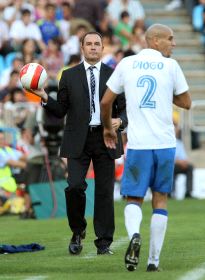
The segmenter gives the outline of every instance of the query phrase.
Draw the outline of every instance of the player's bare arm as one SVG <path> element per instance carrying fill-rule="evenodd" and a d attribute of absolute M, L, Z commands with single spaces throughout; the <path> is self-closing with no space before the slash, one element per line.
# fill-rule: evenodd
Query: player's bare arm
<path fill-rule="evenodd" d="M 113 149 L 117 148 L 116 147 L 117 140 L 117 136 L 112 124 L 112 117 L 111 119 L 112 113 L 112 105 L 117 95 L 108 88 L 105 93 L 101 101 L 101 105 L 100 103 L 101 109 L 101 115 L 104 128 L 104 140 L 106 147 Z"/>
<path fill-rule="evenodd" d="M 185 92 L 181 94 L 173 97 L 173 103 L 177 106 L 181 108 L 183 108 L 189 110 L 191 107 L 191 98 L 189 92 Z"/>

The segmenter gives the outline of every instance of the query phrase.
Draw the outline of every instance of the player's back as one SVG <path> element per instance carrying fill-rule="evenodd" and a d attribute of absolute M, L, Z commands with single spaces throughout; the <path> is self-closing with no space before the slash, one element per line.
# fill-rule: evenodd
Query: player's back
<path fill-rule="evenodd" d="M 187 90 L 185 80 L 181 70 L 177 62 L 170 58 L 163 57 L 161 53 L 152 49 L 144 49 L 139 54 L 125 58 L 120 65 L 122 82 L 126 96 L 127 103 L 128 125 L 128 137 L 129 141 L 128 146 L 130 148 L 150 149 L 174 147 L 175 145 L 175 138 L 172 117 L 172 110 L 173 94 L 178 94 Z"/>

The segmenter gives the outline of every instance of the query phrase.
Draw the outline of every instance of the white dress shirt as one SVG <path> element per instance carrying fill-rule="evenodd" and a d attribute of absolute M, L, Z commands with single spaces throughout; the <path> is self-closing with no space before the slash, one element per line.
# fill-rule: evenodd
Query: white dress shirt
<path fill-rule="evenodd" d="M 93 73 L 95 77 L 95 94 L 94 98 L 95 106 L 95 112 L 92 112 L 92 116 L 91 120 L 89 124 L 91 126 L 96 126 L 101 124 L 100 112 L 100 108 L 99 91 L 99 81 L 100 75 L 101 61 L 94 65 L 91 65 L 84 61 L 84 65 L 86 73 L 89 90 L 90 100 L 90 111 L 91 109 L 91 97 L 90 78 L 90 72 L 89 67 L 91 66 L 95 66 L 94 70 L 93 68 Z M 41 101 L 41 105 L 44 106 L 48 103 L 46 102 Z"/>
<path fill-rule="evenodd" d="M 90 101 L 91 102 L 91 96 L 90 79 L 90 72 L 89 67 L 91 66 L 95 66 L 94 70 L 93 68 L 93 73 L 95 77 L 95 94 L 94 98 L 95 106 L 95 112 L 92 112 L 92 116 L 91 120 L 89 124 L 91 126 L 99 125 L 101 124 L 100 115 L 100 109 L 99 92 L 99 81 L 100 75 L 101 61 L 94 65 L 91 65 L 84 61 L 84 67 L 85 67 L 88 84 L 89 89 Z M 90 109 L 91 107 L 91 103 L 90 104 Z"/>

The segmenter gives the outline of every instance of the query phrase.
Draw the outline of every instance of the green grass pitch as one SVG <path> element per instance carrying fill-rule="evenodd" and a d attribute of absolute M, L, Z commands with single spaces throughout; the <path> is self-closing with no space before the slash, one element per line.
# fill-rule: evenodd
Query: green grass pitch
<path fill-rule="evenodd" d="M 16 245 L 34 243 L 38 243 L 46 247 L 44 251 L 29 253 L 8 254 L 0 255 L 0 280 L 14 279 L 17 280 L 42 280 L 46 279 L 51 280 L 78 280 L 83 279 L 88 280 L 92 279 L 103 280 L 133 280 L 180 280 L 190 271 L 196 270 L 196 275 L 199 271 L 200 266 L 205 271 L 205 200 L 188 199 L 183 201 L 169 200 L 169 218 L 167 232 L 163 249 L 161 255 L 160 267 L 164 270 L 160 272 L 150 273 L 145 272 L 148 254 L 149 242 L 149 226 L 151 214 L 151 206 L 150 202 L 145 202 L 143 206 L 143 219 L 141 227 L 142 243 L 140 257 L 140 261 L 137 270 L 133 272 L 128 272 L 124 266 L 124 254 L 128 244 L 128 239 L 124 224 L 124 212 L 125 201 L 115 202 L 115 210 L 116 224 L 115 239 L 111 247 L 114 252 L 114 256 L 97 256 L 93 241 L 95 238 L 91 218 L 88 219 L 87 236 L 83 243 L 84 247 L 80 256 L 69 256 L 67 249 L 68 243 L 71 234 L 68 228 L 66 219 L 32 220 L 19 220 L 19 218 L 14 216 L 8 216 L 0 217 L 0 244 L 11 244 Z M 200 278 L 195 278 L 201 280 L 205 279 L 205 272 Z"/>

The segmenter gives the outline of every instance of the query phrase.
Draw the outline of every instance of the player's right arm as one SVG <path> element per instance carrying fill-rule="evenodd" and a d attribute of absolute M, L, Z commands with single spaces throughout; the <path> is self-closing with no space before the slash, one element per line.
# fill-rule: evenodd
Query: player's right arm
<path fill-rule="evenodd" d="M 171 60 L 173 64 L 173 68 L 174 88 L 173 103 L 177 106 L 184 109 L 188 109 L 187 110 L 191 108 L 191 98 L 189 92 L 189 87 L 188 87 L 186 79 L 183 73 L 181 68 L 177 62 L 178 61 L 172 60 Z"/>
<path fill-rule="evenodd" d="M 117 95 L 108 88 L 105 93 L 100 103 L 101 113 L 102 120 L 104 128 L 104 141 L 107 148 L 114 149 L 116 148 L 117 139 L 117 135 L 112 125 L 112 117 L 111 119 L 112 113 L 112 105 L 117 96 Z"/>

